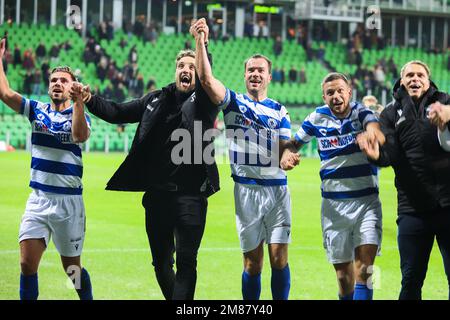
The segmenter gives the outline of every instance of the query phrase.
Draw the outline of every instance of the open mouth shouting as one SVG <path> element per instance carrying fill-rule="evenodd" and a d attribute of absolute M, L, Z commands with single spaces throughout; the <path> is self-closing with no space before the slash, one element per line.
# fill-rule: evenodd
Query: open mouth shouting
<path fill-rule="evenodd" d="M 422 86 L 416 83 L 412 83 L 414 84 L 409 85 L 409 90 L 413 91 L 414 92 L 418 92 L 422 87 Z"/>
<path fill-rule="evenodd" d="M 63 93 L 63 90 L 60 88 L 53 88 L 52 93 L 55 94 L 59 95 Z"/>
<path fill-rule="evenodd" d="M 182 74 L 180 77 L 180 84 L 182 89 L 187 90 L 191 85 L 192 79 L 190 75 L 186 74 Z"/>

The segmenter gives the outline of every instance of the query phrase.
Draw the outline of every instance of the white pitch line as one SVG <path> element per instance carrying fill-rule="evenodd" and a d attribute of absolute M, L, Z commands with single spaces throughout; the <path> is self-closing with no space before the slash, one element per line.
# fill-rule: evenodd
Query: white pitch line
<path fill-rule="evenodd" d="M 150 248 L 107 248 L 101 249 L 83 249 L 83 253 L 121 253 L 146 252 L 150 253 Z M 200 248 L 198 252 L 215 252 L 236 251 L 240 252 L 241 251 L 239 247 L 220 247 L 216 248 L 210 247 Z M 303 251 L 301 250 L 309 251 L 313 251 L 324 250 L 324 248 L 317 246 L 290 246 L 288 251 Z M 19 254 L 19 249 L 15 250 L 0 250 L 0 255 Z M 398 248 L 394 246 L 390 247 L 382 247 L 382 251 L 385 250 L 398 250 Z M 49 249 L 45 252 L 54 253 L 58 253 L 56 249 Z"/>

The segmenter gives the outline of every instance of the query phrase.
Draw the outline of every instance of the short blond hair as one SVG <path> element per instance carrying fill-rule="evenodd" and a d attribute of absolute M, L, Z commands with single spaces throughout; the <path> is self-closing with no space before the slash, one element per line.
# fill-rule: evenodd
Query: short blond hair
<path fill-rule="evenodd" d="M 401 78 L 403 78 L 404 72 L 407 67 L 413 64 L 414 64 L 422 66 L 426 71 L 429 79 L 431 76 L 431 71 L 427 64 L 419 60 L 414 60 L 407 62 L 401 69 L 400 74 Z"/>
<path fill-rule="evenodd" d="M 195 53 L 194 51 L 190 49 L 185 49 L 187 50 L 182 50 L 177 54 L 175 62 L 177 66 L 177 64 L 179 60 L 185 57 L 191 57 L 195 59 Z"/>
<path fill-rule="evenodd" d="M 362 103 L 363 105 L 368 107 L 370 106 L 377 105 L 378 103 L 378 101 L 376 97 L 372 95 L 368 95 L 364 97 L 363 96 Z"/>

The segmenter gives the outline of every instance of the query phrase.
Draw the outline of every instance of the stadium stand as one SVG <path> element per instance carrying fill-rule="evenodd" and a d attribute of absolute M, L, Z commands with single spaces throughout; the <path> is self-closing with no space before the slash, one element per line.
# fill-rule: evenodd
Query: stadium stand
<path fill-rule="evenodd" d="M 283 49 L 280 55 L 274 55 L 273 50 L 274 40 L 269 38 L 245 38 L 241 38 L 213 41 L 210 48 L 214 61 L 215 74 L 229 87 L 241 92 L 245 90 L 243 78 L 243 61 L 249 56 L 257 52 L 267 55 L 273 59 L 273 69 L 283 69 L 287 77 L 287 71 L 292 67 L 298 70 L 304 68 L 307 80 L 305 83 L 285 81 L 272 83 L 269 95 L 287 106 L 293 123 L 300 123 L 313 108 L 322 103 L 320 82 L 329 71 L 339 70 L 355 78 L 358 67 L 348 59 L 348 47 L 341 43 L 314 41 L 311 46 L 313 57 L 309 57 L 303 46 L 293 40 L 283 41 Z M 160 86 L 173 81 L 173 61 L 166 57 L 175 57 L 177 52 L 188 44 L 194 45 L 191 37 L 185 34 L 160 34 L 155 42 L 144 42 L 135 35 L 127 34 L 121 29 L 116 31 L 111 41 L 97 38 L 97 32 L 94 28 L 91 33 L 105 54 L 113 60 L 119 71 L 129 59 L 129 52 L 133 47 L 137 49 L 139 71 L 145 79 L 154 78 Z M 50 69 L 58 65 L 69 65 L 74 69 L 80 69 L 82 82 L 89 84 L 101 93 L 111 84 L 111 80 L 107 78 L 102 82 L 97 75 L 97 65 L 93 62 L 87 63 L 83 62 L 83 53 L 88 43 L 78 33 L 63 26 L 50 26 L 42 24 L 30 25 L 23 22 L 20 26 L 6 24 L 0 25 L 0 34 L 8 33 L 8 45 L 11 52 L 17 44 L 22 51 L 28 49 L 33 52 L 42 41 L 48 52 L 55 43 L 55 38 L 59 44 L 68 42 L 71 46 L 69 50 L 61 49 L 58 59 L 49 59 Z M 448 52 L 440 53 L 430 53 L 418 48 L 385 47 L 384 49 L 362 49 L 362 64 L 366 69 L 373 70 L 375 66 L 392 59 L 398 67 L 412 59 L 420 59 L 428 62 L 433 73 L 432 78 L 439 87 L 444 89 L 450 87 L 449 76 L 450 72 L 447 68 Z M 118 127 L 93 118 L 92 125 L 93 129 L 88 149 L 101 151 L 105 150 L 122 151 L 130 146 L 136 125 L 126 125 L 122 133 Z M 24 148 L 29 127 L 27 120 L 20 116 L 14 115 L 12 110 L 0 103 L 0 140 L 8 140 L 10 144 L 16 148 Z M 10 86 L 18 91 L 23 92 L 26 69 L 19 64 L 8 63 Z M 390 88 L 395 79 L 391 72 L 386 72 L 386 89 Z M 30 95 L 31 99 L 47 99 L 45 95 L 40 96 Z M 363 92 L 362 84 L 356 79 L 356 86 Z M 124 94 L 129 100 L 128 89 L 124 87 Z M 323 57 L 318 56 L 319 49 L 323 50 Z M 121 46 L 122 39 L 126 39 L 126 44 Z M 46 89 L 40 91 L 45 93 Z"/>

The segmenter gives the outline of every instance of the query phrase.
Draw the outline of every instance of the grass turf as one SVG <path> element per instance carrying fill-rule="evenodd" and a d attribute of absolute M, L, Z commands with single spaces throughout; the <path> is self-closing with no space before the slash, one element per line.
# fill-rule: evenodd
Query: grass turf
<path fill-rule="evenodd" d="M 107 181 L 126 155 L 122 154 L 84 153 L 84 195 L 87 218 L 87 231 L 82 258 L 83 264 L 90 272 L 95 299 L 163 299 L 154 275 L 144 225 L 144 211 L 141 205 L 141 193 L 112 192 L 103 190 Z M 289 248 L 289 261 L 291 273 L 291 286 L 290 299 L 337 299 L 337 285 L 333 268 L 327 261 L 322 244 L 320 224 L 320 194 L 319 161 L 315 159 L 302 159 L 300 166 L 288 174 L 292 201 L 292 242 Z M 195 299 L 241 299 L 242 256 L 236 231 L 233 198 L 233 185 L 228 164 L 219 165 L 221 177 L 221 191 L 210 198 L 206 228 L 198 258 L 198 274 Z M 30 155 L 23 151 L 0 154 L 0 299 L 18 299 L 19 273 L 19 250 L 17 238 L 20 221 L 30 189 L 28 185 L 30 165 Z M 399 265 L 399 256 L 396 243 L 396 192 L 393 182 L 393 173 L 391 169 L 382 169 L 380 179 L 380 194 L 383 206 L 383 236 L 382 255 L 376 259 L 376 269 L 374 299 L 397 299 L 400 288 L 401 275 Z M 52 242 L 40 263 L 39 282 L 40 299 L 78 299 L 75 291 L 69 288 L 57 253 Z M 423 290 L 423 299 L 448 299 L 448 288 L 439 251 L 435 244 L 430 260 L 427 276 Z M 270 286 L 270 266 L 266 253 L 262 281 L 262 299 L 271 299 Z"/>

